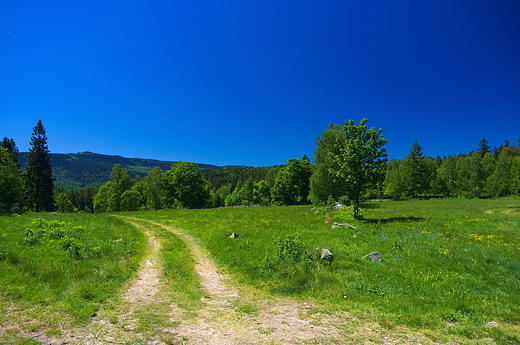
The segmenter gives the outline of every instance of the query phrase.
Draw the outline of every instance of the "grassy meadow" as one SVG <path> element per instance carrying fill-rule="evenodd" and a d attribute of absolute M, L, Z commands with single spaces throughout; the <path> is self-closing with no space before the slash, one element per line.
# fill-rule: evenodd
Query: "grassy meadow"
<path fill-rule="evenodd" d="M 487 344 L 491 338 L 498 344 L 520 344 L 520 200 L 493 200 L 435 199 L 437 200 L 375 201 L 362 203 L 365 220 L 353 220 L 350 210 L 314 209 L 310 206 L 221 208 L 217 209 L 126 212 L 121 214 L 155 221 L 184 229 L 209 251 L 215 261 L 238 281 L 276 295 L 286 295 L 318 302 L 322 306 L 317 312 L 330 314 L 342 309 L 367 322 L 378 322 L 383 329 L 397 330 L 404 326 L 419 330 L 434 341 L 444 344 L 456 338 L 456 343 Z M 104 214 L 81 214 L 30 214 L 0 217 L 0 328 L 6 330 L 0 339 L 14 339 L 8 327 L 10 323 L 24 324 L 28 331 L 44 327 L 49 335 L 67 326 L 85 323 L 118 292 L 125 282 L 135 274 L 146 250 L 146 237 L 138 228 L 120 219 Z M 164 280 L 171 300 L 189 311 L 200 307 L 201 290 L 185 245 L 178 237 L 158 226 L 149 227 L 161 244 L 161 261 L 164 266 Z M 329 248 L 335 256 L 332 264 L 319 259 L 319 250 Z M 364 256 L 375 251 L 382 253 L 382 263 L 372 262 Z M 232 232 L 239 234 L 237 239 L 228 238 Z"/>
<path fill-rule="evenodd" d="M 289 295 L 316 300 L 325 304 L 330 312 L 338 309 L 347 310 L 358 317 L 378 321 L 383 327 L 390 328 L 405 325 L 422 330 L 434 339 L 442 334 L 449 334 L 469 339 L 493 338 L 499 343 L 519 343 L 520 301 L 520 200 L 494 200 L 441 199 L 435 200 L 387 201 L 367 202 L 363 204 L 365 220 L 354 221 L 349 210 L 314 210 L 309 206 L 229 208 L 197 210 L 162 211 L 133 213 L 136 216 L 183 228 L 209 250 L 215 260 L 242 283 L 250 284 L 274 294 Z M 318 251 L 328 247 L 335 256 L 332 264 L 318 260 Z M 379 263 L 369 261 L 363 256 L 374 251 L 382 253 L 383 261 Z M 334 223 L 347 223 L 353 226 L 343 225 L 332 229 Z M 234 232 L 240 236 L 235 239 L 227 237 Z"/>
<path fill-rule="evenodd" d="M 23 324 L 30 329 L 37 329 L 42 326 L 49 328 L 59 328 L 67 324 L 81 324 L 89 321 L 103 303 L 117 292 L 121 285 L 131 277 L 139 266 L 146 244 L 146 238 L 139 230 L 118 219 L 106 215 L 80 214 L 45 214 L 41 213 L 18 216 L 0 216 L 0 325 Z"/>

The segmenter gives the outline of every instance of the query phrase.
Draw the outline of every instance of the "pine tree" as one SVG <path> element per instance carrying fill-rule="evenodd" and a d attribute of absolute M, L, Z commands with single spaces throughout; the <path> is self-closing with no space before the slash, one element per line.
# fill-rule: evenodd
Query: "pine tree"
<path fill-rule="evenodd" d="M 47 145 L 47 139 L 46 132 L 41 120 L 39 120 L 33 130 L 30 143 L 31 147 L 27 159 L 27 166 L 24 174 L 25 194 L 25 204 L 27 208 L 36 212 L 45 211 L 54 211 L 53 186 L 52 168 L 50 158 L 50 152 Z"/>
<path fill-rule="evenodd" d="M 430 191 L 433 172 L 435 169 L 435 163 L 429 158 L 423 156 L 422 148 L 416 140 L 411 147 L 409 155 L 402 162 L 404 177 L 405 188 L 408 196 L 414 197 L 418 195 L 426 193 Z"/>
<path fill-rule="evenodd" d="M 478 145 L 479 146 L 478 151 L 478 152 L 483 158 L 486 153 L 490 153 L 491 152 L 491 148 L 488 144 L 488 142 L 486 138 L 485 137 L 481 139 Z"/>

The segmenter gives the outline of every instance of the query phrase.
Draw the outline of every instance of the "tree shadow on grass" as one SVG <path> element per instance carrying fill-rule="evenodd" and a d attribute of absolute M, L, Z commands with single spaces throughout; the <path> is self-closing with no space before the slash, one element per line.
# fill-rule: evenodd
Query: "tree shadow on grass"
<path fill-rule="evenodd" d="M 382 207 L 381 203 L 371 202 L 360 202 L 359 207 L 362 209 L 377 209 Z"/>
<path fill-rule="evenodd" d="M 383 224 L 395 222 L 419 222 L 428 220 L 425 218 L 415 217 L 411 216 L 413 217 L 394 217 L 390 218 L 372 219 L 364 219 L 364 223 L 365 222 L 373 224 Z"/>

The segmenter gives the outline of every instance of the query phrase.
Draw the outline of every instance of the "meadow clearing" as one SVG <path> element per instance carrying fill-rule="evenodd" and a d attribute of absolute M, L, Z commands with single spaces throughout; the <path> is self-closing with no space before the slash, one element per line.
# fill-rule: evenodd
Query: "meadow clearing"
<path fill-rule="evenodd" d="M 145 240 L 152 235 L 161 246 L 158 252 L 162 285 L 166 298 L 185 311 L 175 322 L 141 313 L 139 341 L 144 341 L 163 322 L 168 324 L 170 334 L 175 334 L 175 329 L 202 315 L 208 292 L 191 259 L 195 248 L 201 248 L 223 273 L 229 276 L 230 286 L 269 298 L 289 298 L 312 305 L 313 320 L 341 315 L 345 321 L 334 321 L 336 332 L 328 343 L 389 343 L 516 344 L 520 343 L 520 200 L 435 199 L 402 201 L 371 201 L 362 204 L 365 220 L 353 220 L 349 210 L 312 209 L 308 206 L 223 208 L 195 210 L 173 210 L 117 213 L 116 217 L 96 214 L 30 214 L 1 217 L 0 260 L 0 343 L 31 343 L 30 331 L 36 331 L 57 337 L 68 328 L 86 328 L 93 316 L 103 310 L 113 325 L 119 322 L 117 311 L 121 306 L 120 296 L 150 249 Z M 243 298 L 234 302 L 235 313 L 261 318 L 262 304 Z M 332 264 L 319 259 L 318 249 L 329 248 L 335 256 Z M 163 337 L 162 343 L 190 343 L 189 335 L 182 338 Z M 379 264 L 363 257 L 372 252 L 381 252 L 383 260 Z M 326 343 L 316 339 L 302 343 Z M 230 233 L 238 233 L 237 239 L 229 238 Z M 276 331 L 263 327 L 264 334 Z M 29 319 L 29 326 L 21 325 Z"/>

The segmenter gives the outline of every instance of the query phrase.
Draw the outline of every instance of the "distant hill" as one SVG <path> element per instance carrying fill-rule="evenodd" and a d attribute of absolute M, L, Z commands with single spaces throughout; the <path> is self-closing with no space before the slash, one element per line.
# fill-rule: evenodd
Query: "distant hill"
<path fill-rule="evenodd" d="M 51 153 L 51 161 L 56 188 L 62 188 L 68 190 L 73 190 L 88 187 L 99 186 L 107 182 L 114 164 L 119 164 L 126 169 L 132 178 L 137 175 L 142 176 L 146 176 L 150 170 L 157 166 L 165 171 L 170 169 L 174 161 L 164 161 L 149 159 L 131 158 L 127 158 L 117 155 L 106 155 L 89 152 L 74 153 L 65 154 Z M 27 152 L 21 152 L 19 155 L 19 161 L 24 169 L 27 162 Z M 202 169 L 219 169 L 224 167 L 206 164 L 196 164 Z M 225 166 L 228 167 L 236 167 L 234 166 Z"/>

